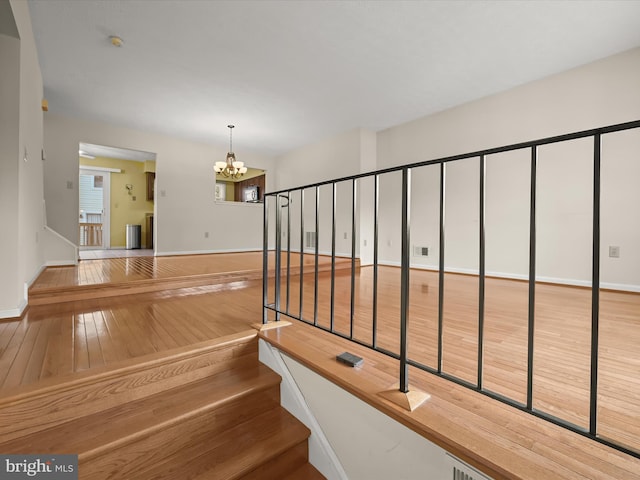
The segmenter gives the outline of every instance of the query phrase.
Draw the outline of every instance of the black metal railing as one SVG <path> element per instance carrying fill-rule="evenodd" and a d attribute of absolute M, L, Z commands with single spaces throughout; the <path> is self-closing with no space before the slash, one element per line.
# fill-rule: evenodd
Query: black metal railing
<path fill-rule="evenodd" d="M 601 140 L 603 135 L 640 128 L 640 120 L 526 142 L 380 170 L 265 194 L 264 211 L 263 261 L 263 322 L 267 324 L 270 315 L 277 321 L 284 315 L 304 322 L 399 360 L 399 388 L 403 393 L 409 390 L 409 365 L 447 379 L 636 457 L 640 458 L 639 451 L 598 434 L 598 374 L 600 287 L 600 228 Z M 591 330 L 588 428 L 585 428 L 534 407 L 534 356 L 536 284 L 536 219 L 538 150 L 540 146 L 593 137 L 593 198 L 592 215 Z M 485 234 L 486 156 L 523 149 L 530 149 L 528 295 L 526 365 L 526 401 L 522 402 L 484 388 L 484 360 L 486 251 Z M 478 313 L 477 374 L 475 383 L 443 371 L 443 337 L 445 290 L 445 192 L 447 165 L 451 162 L 478 158 L 479 183 L 478 280 Z M 435 368 L 410 358 L 408 353 L 409 323 L 411 204 L 411 174 L 414 169 L 431 165 L 439 167 L 439 230 L 437 336 L 437 358 Z M 398 353 L 379 346 L 378 335 L 380 177 L 395 172 L 401 172 L 400 321 Z M 365 341 L 354 334 L 356 282 L 358 275 L 356 246 L 359 184 L 366 179 L 371 179 L 373 227 L 371 331 L 371 341 Z M 336 193 L 338 184 L 351 184 L 351 248 L 349 334 L 335 329 L 336 267 Z M 329 326 L 319 324 L 319 286 L 320 228 L 320 190 L 323 186 L 331 191 L 331 248 Z M 300 209 L 299 230 L 299 270 L 299 306 L 295 313 L 290 308 L 292 238 L 291 211 L 287 209 L 285 226 L 282 212 L 291 205 L 294 194 L 299 200 Z M 304 270 L 305 247 L 313 250 L 313 269 L 314 301 L 312 318 L 303 318 L 303 275 L 310 273 Z M 314 193 L 314 245 L 305 245 L 305 193 Z M 274 255 L 275 271 L 269 275 L 269 251 Z M 269 301 L 269 278 L 273 278 L 273 301 Z M 286 253 L 286 271 L 282 267 L 282 253 Z M 286 278 L 283 306 L 283 288 L 281 278 L 285 274 Z M 269 218 L 275 218 L 275 228 L 270 230 Z M 286 238 L 286 250 L 282 246 L 283 231 Z M 271 242 L 269 232 L 276 236 Z M 270 208 L 275 208 L 275 214 L 270 214 Z"/>

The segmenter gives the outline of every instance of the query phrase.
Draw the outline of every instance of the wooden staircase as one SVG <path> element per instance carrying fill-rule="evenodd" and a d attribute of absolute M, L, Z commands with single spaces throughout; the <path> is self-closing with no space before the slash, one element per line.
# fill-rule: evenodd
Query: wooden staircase
<path fill-rule="evenodd" d="M 248 480 L 291 479 L 300 480 L 325 478 L 308 463 L 307 442 L 310 431 L 280 406 L 279 376 L 258 361 L 257 338 L 255 332 L 247 332 L 166 353 L 133 360 L 117 367 L 72 376 L 63 381 L 50 380 L 5 394 L 0 399 L 0 451 L 6 454 L 15 453 L 77 453 L 79 457 L 79 479 L 241 479 Z"/>

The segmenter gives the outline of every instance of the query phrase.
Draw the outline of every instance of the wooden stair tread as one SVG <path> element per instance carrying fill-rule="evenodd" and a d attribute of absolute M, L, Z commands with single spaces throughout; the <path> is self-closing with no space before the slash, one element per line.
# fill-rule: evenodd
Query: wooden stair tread
<path fill-rule="evenodd" d="M 275 387 L 280 383 L 280 377 L 262 364 L 246 369 L 230 369 L 204 379 L 165 391 L 100 412 L 66 422 L 60 425 L 1 444 L 0 451 L 7 453 L 52 453 L 64 451 L 78 453 L 81 459 L 95 456 L 102 452 L 131 442 L 140 437 L 145 436 L 191 417 L 216 408 L 234 399 L 253 392 Z"/>
<path fill-rule="evenodd" d="M 107 366 L 97 367 L 83 371 L 55 377 L 47 378 L 36 383 L 0 390 L 0 409 L 8 403 L 13 403 L 22 398 L 31 398 L 35 395 L 49 396 L 52 392 L 62 389 L 72 389 L 83 383 L 94 383 L 107 377 L 121 377 L 133 371 L 137 371 L 155 366 L 169 365 L 179 361 L 226 348 L 253 341 L 256 336 L 256 330 L 248 327 L 247 330 L 184 346 L 130 358 Z"/>
<path fill-rule="evenodd" d="M 285 477 L 281 478 L 281 480 L 325 480 L 325 477 L 309 463 L 306 463 Z"/>
<path fill-rule="evenodd" d="M 169 458 L 169 465 L 146 473 L 145 478 L 152 478 L 156 480 L 169 480 L 177 478 L 189 478 L 193 480 L 207 480 L 220 479 L 231 480 L 243 478 L 247 474 L 261 469 L 264 464 L 302 443 L 306 443 L 310 433 L 307 427 L 280 406 L 276 406 L 228 430 L 219 438 L 212 438 L 207 442 L 193 446 L 189 455 L 198 454 L 185 465 L 173 464 Z M 177 461 L 184 461 L 184 452 L 180 452 Z M 261 478 L 269 479 L 268 475 Z"/>
<path fill-rule="evenodd" d="M 255 330 L 188 347 L 128 360 L 119 365 L 73 375 L 61 379 L 25 386 L 0 399 L 0 438 L 5 442 L 51 428 L 64 423 L 111 409 L 121 405 L 206 378 L 231 368 L 251 368 L 258 365 Z"/>

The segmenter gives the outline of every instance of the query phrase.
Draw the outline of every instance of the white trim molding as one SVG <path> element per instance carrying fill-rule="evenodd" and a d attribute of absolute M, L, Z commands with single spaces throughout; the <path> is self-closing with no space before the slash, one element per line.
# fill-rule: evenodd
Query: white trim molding
<path fill-rule="evenodd" d="M 116 173 L 121 173 L 122 171 L 121 169 L 115 168 L 101 167 L 84 165 L 80 165 L 79 168 L 80 170 L 95 171 L 105 172 Z"/>

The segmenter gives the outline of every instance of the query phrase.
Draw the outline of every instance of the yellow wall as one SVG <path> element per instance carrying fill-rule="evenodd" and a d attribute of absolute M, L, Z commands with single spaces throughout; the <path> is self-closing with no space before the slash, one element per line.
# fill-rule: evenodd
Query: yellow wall
<path fill-rule="evenodd" d="M 141 243 L 144 248 L 146 240 L 146 213 L 154 213 L 154 201 L 146 201 L 146 183 L 145 164 L 141 162 L 100 157 L 89 159 L 81 157 L 80 162 L 81 167 L 99 167 L 120 169 L 122 173 L 111 173 L 110 224 L 110 236 L 111 248 L 123 248 L 126 244 L 125 228 L 127 224 L 139 224 L 142 228 L 142 234 Z M 125 185 L 134 185 L 130 196 Z"/>
<path fill-rule="evenodd" d="M 232 182 L 224 182 L 227 184 L 226 189 L 226 193 L 225 200 L 228 201 L 234 201 L 235 189 L 235 184 Z"/>
<path fill-rule="evenodd" d="M 215 182 L 218 184 L 223 184 L 225 187 L 225 196 L 224 201 L 234 201 L 234 197 L 235 185 L 233 182 L 220 180 L 219 179 Z"/>
<path fill-rule="evenodd" d="M 148 160 L 144 162 L 144 169 L 143 167 L 144 172 L 154 172 L 155 174 L 156 168 L 156 162 L 153 160 Z"/>

